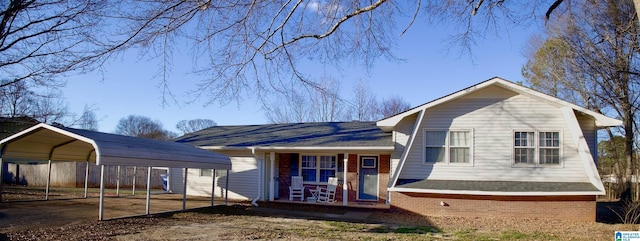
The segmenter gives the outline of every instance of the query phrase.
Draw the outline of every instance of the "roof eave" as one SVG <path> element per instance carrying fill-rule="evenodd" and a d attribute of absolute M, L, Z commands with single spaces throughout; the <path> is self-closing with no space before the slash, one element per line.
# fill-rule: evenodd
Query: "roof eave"
<path fill-rule="evenodd" d="M 527 192 L 508 192 L 490 191 L 468 190 L 452 190 L 430 189 L 403 188 L 399 187 L 392 187 L 387 190 L 393 192 L 425 193 L 440 194 L 474 195 L 480 195 L 503 196 L 567 196 L 590 195 L 605 195 L 605 191 L 600 190 L 598 191 L 574 191 L 552 192 L 535 191 Z"/>
<path fill-rule="evenodd" d="M 260 150 L 267 151 L 290 150 L 311 151 L 318 150 L 316 151 L 338 150 L 343 150 L 347 151 L 352 150 L 386 151 L 391 152 L 395 149 L 393 145 L 388 146 L 308 146 L 302 147 L 280 146 L 248 146 L 244 147 L 224 146 L 200 146 L 199 148 L 210 150 Z"/>

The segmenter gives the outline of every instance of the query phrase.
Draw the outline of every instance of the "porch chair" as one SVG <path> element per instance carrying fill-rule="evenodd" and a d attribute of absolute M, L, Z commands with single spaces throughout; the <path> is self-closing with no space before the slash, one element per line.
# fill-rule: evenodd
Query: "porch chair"
<path fill-rule="evenodd" d="M 301 176 L 294 176 L 293 178 L 292 176 L 291 184 L 289 188 L 290 191 L 289 196 L 289 201 L 293 201 L 294 198 L 298 198 L 299 197 L 301 201 L 304 201 L 304 194 L 303 177 Z"/>
<path fill-rule="evenodd" d="M 328 184 L 326 188 L 321 188 L 318 194 L 318 201 L 321 202 L 335 202 L 335 195 L 338 183 L 338 178 L 336 177 L 329 177 L 328 180 Z"/>

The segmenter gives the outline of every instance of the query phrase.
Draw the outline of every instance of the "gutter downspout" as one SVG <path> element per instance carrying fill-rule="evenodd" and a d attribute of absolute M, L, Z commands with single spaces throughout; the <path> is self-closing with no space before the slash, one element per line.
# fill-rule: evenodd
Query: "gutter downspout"
<path fill-rule="evenodd" d="M 261 195 L 262 187 L 261 188 L 262 182 L 262 167 L 263 163 L 260 158 L 256 155 L 256 149 L 257 148 L 253 147 L 251 149 L 252 154 L 256 160 L 257 164 L 258 172 L 258 186 L 257 184 L 258 189 L 258 193 L 256 197 L 252 200 L 251 204 L 256 207 L 258 207 L 257 201 L 260 199 Z"/>

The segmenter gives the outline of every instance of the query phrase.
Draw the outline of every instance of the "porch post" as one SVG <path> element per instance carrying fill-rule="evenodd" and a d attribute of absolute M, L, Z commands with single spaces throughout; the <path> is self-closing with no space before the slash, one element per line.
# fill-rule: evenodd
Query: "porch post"
<path fill-rule="evenodd" d="M 216 169 L 212 169 L 212 181 L 211 198 L 211 204 L 212 208 L 214 206 L 215 192 L 215 187 L 216 173 Z"/>
<path fill-rule="evenodd" d="M 146 202 L 146 214 L 149 215 L 150 213 L 150 199 L 151 183 L 151 176 L 152 168 L 150 165 L 147 169 L 148 173 L 147 174 L 147 183 Z"/>
<path fill-rule="evenodd" d="M 45 200 L 50 200 L 48 199 L 50 187 L 51 171 L 52 163 L 50 158 L 48 161 L 48 174 L 46 184 L 45 196 Z"/>
<path fill-rule="evenodd" d="M 183 189 L 183 200 L 182 209 L 185 210 L 186 208 L 187 189 L 187 184 L 188 168 L 184 168 L 184 172 Z"/>
<path fill-rule="evenodd" d="M 120 178 L 121 166 L 119 165 L 117 166 L 116 183 L 116 196 L 119 197 L 120 182 Z"/>
<path fill-rule="evenodd" d="M 104 165 L 100 165 L 101 170 L 100 171 L 100 186 L 99 205 L 99 221 L 100 221 L 104 220 L 103 216 L 104 206 L 104 186 L 105 188 L 104 181 L 104 176 L 105 170 Z"/>
<path fill-rule="evenodd" d="M 271 152 L 270 155 L 270 166 L 269 185 L 269 201 L 274 201 L 275 177 L 275 152 Z"/>
<path fill-rule="evenodd" d="M 89 171 L 89 167 L 90 163 L 88 159 L 87 161 L 85 170 L 85 174 L 84 193 L 84 198 L 87 198 L 88 196 L 88 185 Z"/>
<path fill-rule="evenodd" d="M 226 170 L 226 176 L 225 193 L 225 205 L 228 205 L 228 193 L 229 177 L 229 170 Z"/>
<path fill-rule="evenodd" d="M 136 185 L 137 173 L 137 166 L 134 166 L 133 168 L 133 172 L 134 172 L 133 174 L 132 187 L 133 185 L 132 190 L 132 196 L 135 196 Z"/>
<path fill-rule="evenodd" d="M 347 206 L 348 204 L 348 183 L 347 179 L 348 175 L 348 153 L 344 153 L 343 162 L 343 193 L 342 191 L 343 197 L 343 206 Z"/>

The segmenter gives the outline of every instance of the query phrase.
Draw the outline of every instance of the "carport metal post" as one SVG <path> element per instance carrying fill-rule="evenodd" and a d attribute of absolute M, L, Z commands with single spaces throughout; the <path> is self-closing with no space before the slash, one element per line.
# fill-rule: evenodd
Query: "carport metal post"
<path fill-rule="evenodd" d="M 86 163 L 85 174 L 84 192 L 84 198 L 87 198 L 88 196 L 88 183 L 89 171 L 89 167 L 90 163 L 88 159 Z"/>
<path fill-rule="evenodd" d="M 133 186 L 132 189 L 132 196 L 135 196 L 136 183 L 137 175 L 137 166 L 134 166 L 133 169 L 133 173 L 134 171 L 133 175 L 132 186 Z"/>
<path fill-rule="evenodd" d="M 50 186 L 51 172 L 52 162 L 50 158 L 48 161 L 48 174 L 46 184 L 45 196 L 45 200 L 50 200 L 48 199 Z"/>
<path fill-rule="evenodd" d="M 146 214 L 149 215 L 150 213 L 150 200 L 151 182 L 151 175 L 152 167 L 150 166 L 146 169 L 148 169 L 147 178 L 147 185 L 146 202 Z"/>
<path fill-rule="evenodd" d="M 228 192 L 229 176 L 229 170 L 226 170 L 226 175 L 225 192 L 225 205 L 228 205 Z"/>
<path fill-rule="evenodd" d="M 216 173 L 216 169 L 212 169 L 212 181 L 211 198 L 211 204 L 212 208 L 214 206 L 215 192 L 215 187 Z"/>
<path fill-rule="evenodd" d="M 100 171 L 100 188 L 99 207 L 99 220 L 101 221 L 105 219 L 103 219 L 104 207 L 104 186 L 105 188 L 104 181 L 104 177 L 105 169 L 104 165 L 100 165 L 101 170 Z"/>
<path fill-rule="evenodd" d="M 183 198 L 182 209 L 184 210 L 186 209 L 186 205 L 187 189 L 187 184 L 188 168 L 184 168 L 184 172 L 183 189 Z"/>
<path fill-rule="evenodd" d="M 119 197 L 120 183 L 121 170 L 121 166 L 119 165 L 117 166 L 116 183 L 116 196 Z"/>

